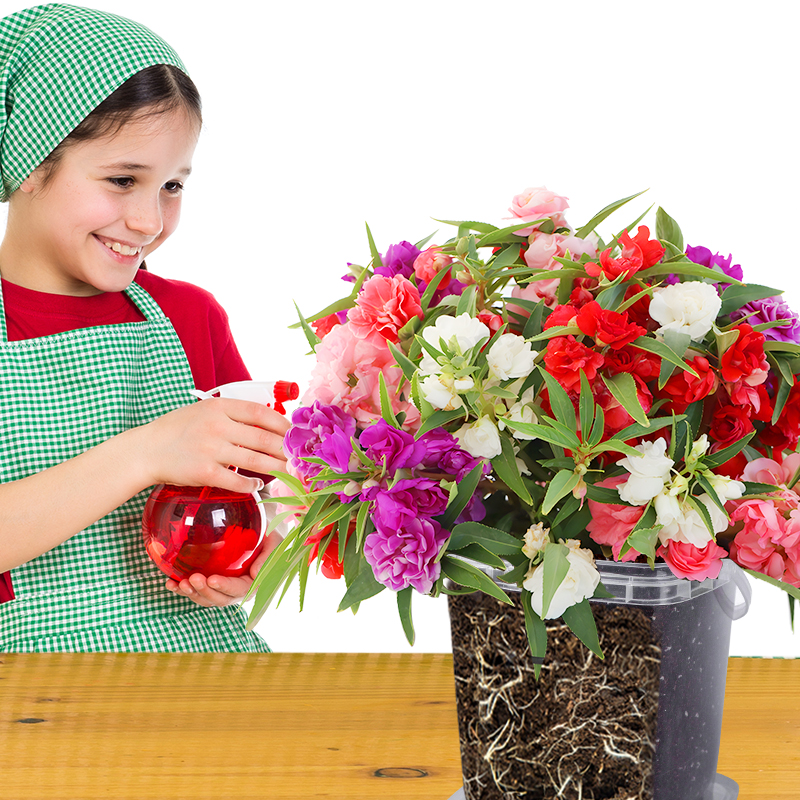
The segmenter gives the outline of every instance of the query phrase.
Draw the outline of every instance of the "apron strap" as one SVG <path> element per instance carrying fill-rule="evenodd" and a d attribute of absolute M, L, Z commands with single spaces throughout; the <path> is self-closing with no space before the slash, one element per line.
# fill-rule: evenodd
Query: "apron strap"
<path fill-rule="evenodd" d="M 0 281 L 0 345 L 7 343 L 7 333 L 6 318 L 4 308 L 2 293 L 2 281 Z"/>
<path fill-rule="evenodd" d="M 127 288 L 125 292 L 139 309 L 148 321 L 158 321 L 167 319 L 162 309 L 147 291 L 140 286 L 134 281 Z"/>

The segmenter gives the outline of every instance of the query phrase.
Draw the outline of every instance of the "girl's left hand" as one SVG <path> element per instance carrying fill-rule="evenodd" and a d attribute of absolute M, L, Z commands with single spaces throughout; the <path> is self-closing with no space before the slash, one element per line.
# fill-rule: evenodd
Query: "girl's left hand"
<path fill-rule="evenodd" d="M 227 577 L 216 575 L 207 577 L 199 573 L 194 573 L 180 582 L 168 579 L 165 587 L 176 594 L 184 596 L 205 607 L 220 607 L 240 602 L 247 593 L 254 579 L 270 553 L 280 542 L 282 537 L 276 532 L 272 532 L 266 539 L 262 551 L 250 568 L 250 574 L 237 577 Z"/>

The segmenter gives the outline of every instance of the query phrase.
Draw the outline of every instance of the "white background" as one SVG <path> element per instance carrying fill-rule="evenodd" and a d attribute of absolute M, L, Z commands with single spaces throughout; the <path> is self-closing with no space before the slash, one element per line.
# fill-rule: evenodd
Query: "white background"
<path fill-rule="evenodd" d="M 369 257 L 364 225 L 368 221 L 380 250 L 404 238 L 414 242 L 441 228 L 432 218 L 503 221 L 512 196 L 529 186 L 544 185 L 570 198 L 569 221 L 577 227 L 610 201 L 649 188 L 645 197 L 613 221 L 620 228 L 649 204 L 662 205 L 682 226 L 687 242 L 734 255 L 747 280 L 785 288 L 790 305 L 800 310 L 796 233 L 799 214 L 797 138 L 798 6 L 784 2 L 596 2 L 406 0 L 401 3 L 356 0 L 206 4 L 185 0 L 95 0 L 89 5 L 136 19 L 163 35 L 181 53 L 204 99 L 205 126 L 186 193 L 182 228 L 148 263 L 153 272 L 199 284 L 212 291 L 229 312 L 235 337 L 254 378 L 308 381 L 311 365 L 303 335 L 286 327 L 296 320 L 292 300 L 309 315 L 345 293 L 340 278 L 348 261 L 363 263 Z M 356 617 L 335 612 L 344 586 L 319 577 L 311 581 L 304 613 L 298 614 L 294 589 L 280 609 L 268 612 L 259 628 L 277 651 L 407 651 L 390 592 L 366 603 Z M 790 633 L 785 595 L 759 584 L 750 615 L 733 626 L 732 654 L 799 655 L 800 636 Z M 416 597 L 417 651 L 450 650 L 445 602 Z M 3 15 L 31 4 L 0 0 Z"/>

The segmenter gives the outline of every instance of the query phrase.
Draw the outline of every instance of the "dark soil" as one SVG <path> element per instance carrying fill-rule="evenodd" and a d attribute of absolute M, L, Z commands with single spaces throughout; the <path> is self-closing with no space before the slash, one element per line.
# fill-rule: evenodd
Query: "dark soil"
<path fill-rule="evenodd" d="M 560 620 L 548 620 L 548 650 L 538 683 L 535 678 L 518 593 L 513 608 L 480 593 L 449 598 L 465 792 L 467 800 L 650 800 L 653 796 L 653 770 L 661 653 L 650 615 L 641 609 L 616 605 L 593 604 L 604 660 L 591 653 Z"/>

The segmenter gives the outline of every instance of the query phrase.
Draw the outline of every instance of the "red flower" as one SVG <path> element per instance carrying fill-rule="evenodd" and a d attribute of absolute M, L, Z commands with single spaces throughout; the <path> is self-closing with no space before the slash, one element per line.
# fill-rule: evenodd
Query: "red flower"
<path fill-rule="evenodd" d="M 711 419 L 709 435 L 714 443 L 711 450 L 715 452 L 735 443 L 755 429 L 747 412 L 743 407 L 720 403 L 714 411 Z"/>
<path fill-rule="evenodd" d="M 477 314 L 477 319 L 488 327 L 493 334 L 502 327 L 503 321 L 502 316 L 487 310 L 483 310 Z"/>
<path fill-rule="evenodd" d="M 577 315 L 577 309 L 571 305 L 557 305 L 550 315 L 547 318 L 544 323 L 543 328 L 545 330 L 555 326 L 563 326 L 568 324 Z"/>
<path fill-rule="evenodd" d="M 604 360 L 602 355 L 584 345 L 576 340 L 574 336 L 570 335 L 566 337 L 555 337 L 548 342 L 546 355 L 544 359 L 548 372 L 555 377 L 567 391 L 579 391 L 580 381 L 580 370 L 584 371 L 588 380 L 592 381 L 596 376 L 599 369 L 603 366 Z"/>
<path fill-rule="evenodd" d="M 726 384 L 731 402 L 735 405 L 745 407 L 749 416 L 753 419 L 766 422 L 772 419 L 773 406 L 765 384 L 760 384 L 756 386 L 750 386 L 744 380 L 736 384 Z"/>
<path fill-rule="evenodd" d="M 636 272 L 658 263 L 665 251 L 664 247 L 656 240 L 649 240 L 650 232 L 646 226 L 640 226 L 635 237 L 631 239 L 626 230 L 618 237 L 622 248 L 619 258 L 611 257 L 611 247 L 601 253 L 599 265 L 591 262 L 587 263 L 586 268 L 587 274 L 597 278 L 602 272 L 610 282 L 623 273 L 628 281 Z"/>
<path fill-rule="evenodd" d="M 643 327 L 649 332 L 653 332 L 659 327 L 659 323 L 652 318 L 649 313 L 649 307 L 652 298 L 648 295 L 644 295 L 627 308 L 627 313 L 630 320 Z M 626 302 L 639 293 L 641 289 L 637 286 L 632 285 L 627 288 L 624 299 Z"/>
<path fill-rule="evenodd" d="M 687 363 L 697 372 L 698 378 L 680 368 L 670 377 L 660 392 L 660 396 L 668 398 L 670 402 L 669 409 L 681 414 L 692 403 L 702 399 L 712 394 L 717 390 L 719 383 L 718 377 L 706 358 L 702 356 L 697 356 Z"/>
<path fill-rule="evenodd" d="M 775 425 L 767 425 L 758 437 L 764 445 L 782 450 L 787 449 L 794 449 L 800 439 L 800 383 L 795 375 L 795 383 L 790 391 L 785 405 Z"/>
<path fill-rule="evenodd" d="M 645 329 L 628 321 L 627 314 L 614 312 L 602 308 L 597 301 L 591 301 L 581 308 L 576 318 L 576 322 L 579 328 L 585 335 L 592 336 L 599 347 L 607 346 L 614 350 L 625 346 L 646 333 Z"/>
<path fill-rule="evenodd" d="M 605 370 L 608 375 L 612 375 L 622 372 L 631 373 L 646 381 L 656 378 L 660 374 L 661 356 L 627 345 L 619 349 L 608 351 L 605 355 Z"/>
<path fill-rule="evenodd" d="M 589 289 L 597 285 L 597 281 L 593 279 L 583 278 L 577 278 L 574 282 L 574 287 L 570 295 L 570 304 L 578 308 L 593 300 L 594 296 Z"/>
<path fill-rule="evenodd" d="M 723 379 L 730 383 L 736 383 L 742 381 L 751 386 L 759 385 L 766 380 L 769 370 L 769 366 L 764 353 L 764 334 L 754 330 L 749 324 L 745 323 L 738 326 L 738 338 L 722 355 L 720 359 L 720 366 Z"/>
<path fill-rule="evenodd" d="M 310 323 L 314 331 L 320 339 L 324 338 L 335 326 L 342 324 L 340 319 L 337 313 L 334 313 Z"/>

